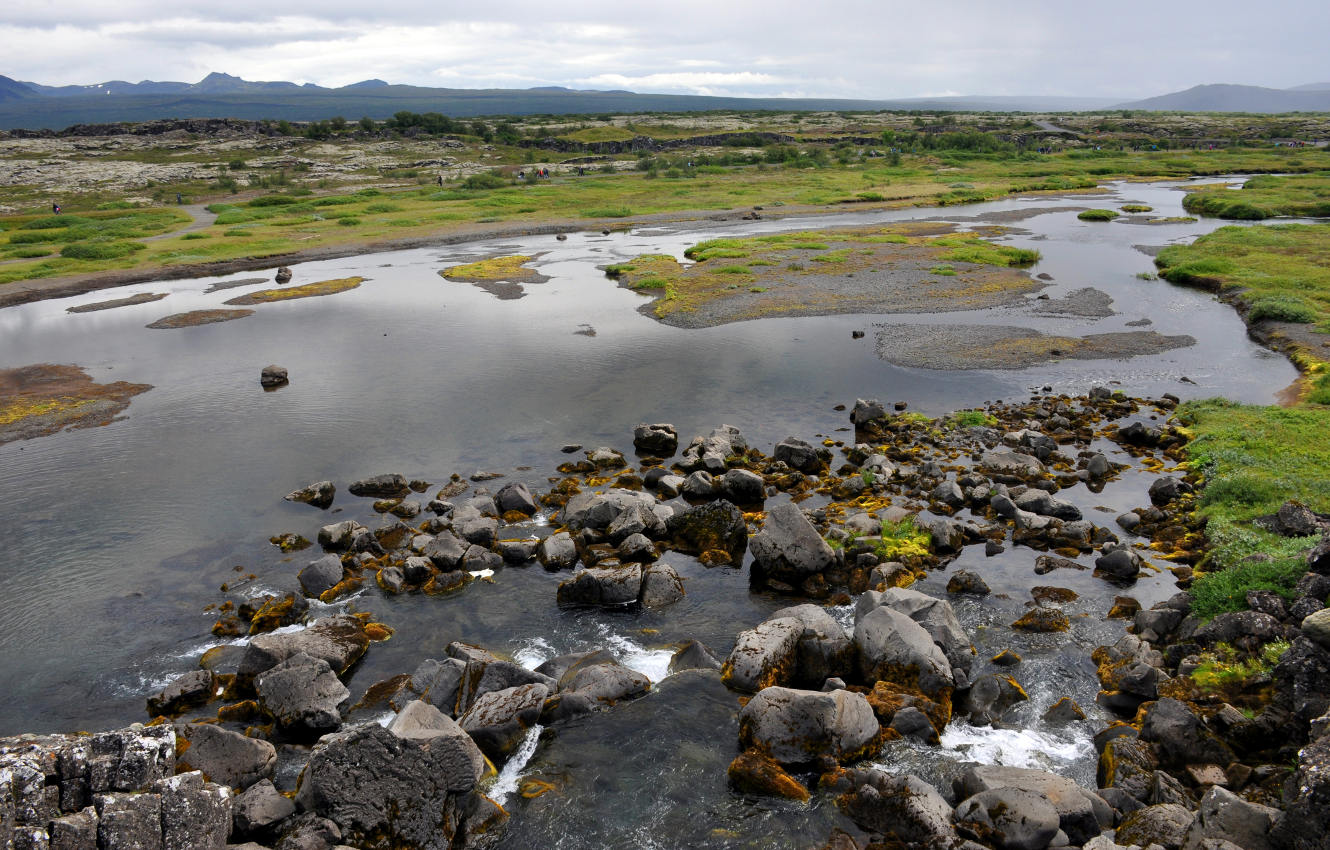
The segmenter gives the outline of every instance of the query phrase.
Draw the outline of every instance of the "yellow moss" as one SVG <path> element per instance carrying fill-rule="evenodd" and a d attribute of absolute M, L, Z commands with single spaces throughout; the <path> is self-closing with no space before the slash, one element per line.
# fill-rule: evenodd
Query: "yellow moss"
<path fill-rule="evenodd" d="M 364 277 L 352 277 L 322 281 L 295 287 L 265 290 L 258 291 L 227 302 L 228 303 L 268 303 L 310 297 L 334 294 L 356 288 L 366 279 Z"/>
<path fill-rule="evenodd" d="M 521 780 L 519 787 L 519 792 L 524 799 L 533 799 L 555 790 L 555 786 L 551 783 L 545 780 L 531 777 L 526 777 Z"/>
<path fill-rule="evenodd" d="M 386 641 L 394 635 L 394 630 L 390 627 L 382 623 L 372 622 L 365 625 L 365 632 L 369 640 L 376 642 Z"/>
<path fill-rule="evenodd" d="M 31 417 L 70 413 L 93 404 L 93 400 L 66 396 L 47 398 L 22 396 L 5 401 L 0 407 L 0 426 L 9 425 Z"/>
<path fill-rule="evenodd" d="M 514 255 L 486 259 L 471 263 L 452 266 L 438 273 L 447 279 L 469 281 L 489 281 L 522 279 L 536 274 L 534 270 L 521 268 L 524 264 L 531 261 L 533 257 L 522 255 Z"/>
<path fill-rule="evenodd" d="M 323 592 L 319 597 L 320 601 L 327 603 L 333 602 L 339 597 L 360 588 L 364 580 L 364 576 L 352 576 L 343 580 L 333 587 Z"/>

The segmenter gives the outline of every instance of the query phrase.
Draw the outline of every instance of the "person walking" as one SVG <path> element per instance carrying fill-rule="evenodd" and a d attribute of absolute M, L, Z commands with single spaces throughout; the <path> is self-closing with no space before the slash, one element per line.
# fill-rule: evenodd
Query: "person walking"
<path fill-rule="evenodd" d="M 53 214 L 57 215 L 61 213 L 61 208 L 58 203 L 53 202 L 52 206 Z"/>

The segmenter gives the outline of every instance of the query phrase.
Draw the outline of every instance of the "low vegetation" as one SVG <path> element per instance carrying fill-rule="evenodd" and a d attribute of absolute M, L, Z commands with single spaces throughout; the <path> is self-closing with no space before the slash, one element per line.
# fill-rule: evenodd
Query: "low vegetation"
<path fill-rule="evenodd" d="M 1083 221 L 1099 222 L 1111 221 L 1121 215 L 1117 211 L 1106 209 L 1090 209 L 1082 211 L 1078 214 L 1077 218 Z"/>
<path fill-rule="evenodd" d="M 1226 184 L 1211 184 L 1197 187 L 1188 193 L 1183 202 L 1184 209 L 1194 214 L 1235 220 L 1261 220 L 1279 216 L 1316 217 L 1330 217 L 1330 170 L 1311 174 L 1288 176 L 1259 176 L 1248 179 L 1241 189 L 1232 189 Z"/>

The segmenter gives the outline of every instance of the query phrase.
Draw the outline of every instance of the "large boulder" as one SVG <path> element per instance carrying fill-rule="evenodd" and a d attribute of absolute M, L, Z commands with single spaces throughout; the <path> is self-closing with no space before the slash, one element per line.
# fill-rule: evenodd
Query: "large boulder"
<path fill-rule="evenodd" d="M 275 788 L 271 781 L 264 779 L 255 784 L 233 799 L 233 835 L 239 838 L 260 840 L 268 838 L 277 825 L 296 812 L 295 804 Z"/>
<path fill-rule="evenodd" d="M 330 553 L 307 564 L 298 574 L 298 579 L 302 590 L 306 596 L 316 598 L 342 581 L 344 573 L 340 558 L 336 555 Z"/>
<path fill-rule="evenodd" d="M 1059 831 L 1058 814 L 1047 798 L 1037 792 L 1011 787 L 1000 787 L 981 792 L 963 801 L 955 809 L 955 819 L 958 825 L 979 836 L 987 838 L 1003 850 L 1042 850 L 1048 846 Z"/>
<path fill-rule="evenodd" d="M 1014 788 L 1039 794 L 1053 806 L 1058 816 L 1057 824 L 1067 835 L 1073 844 L 1079 845 L 1112 826 L 1114 816 L 1111 807 L 1095 793 L 1083 788 L 1071 779 L 1041 770 L 993 765 L 971 765 L 954 782 L 954 789 L 958 798 L 969 798 L 986 791 L 1003 788 Z"/>
<path fill-rule="evenodd" d="M 557 571 L 570 568 L 577 563 L 578 555 L 576 547 L 569 532 L 559 532 L 542 539 L 536 550 L 536 557 L 545 569 L 551 571 Z"/>
<path fill-rule="evenodd" d="M 894 775 L 870 768 L 847 770 L 838 786 L 849 786 L 836 800 L 846 814 L 859 826 L 876 833 L 893 837 L 906 847 L 934 848 L 953 846 L 959 842 L 952 824 L 953 810 L 944 797 L 928 783 L 912 775 Z"/>
<path fill-rule="evenodd" d="M 517 749 L 529 728 L 536 724 L 550 690 L 543 684 L 528 684 L 484 694 L 475 701 L 460 720 L 460 725 L 475 741 L 482 751 L 496 763 L 502 763 Z"/>
<path fill-rule="evenodd" d="M 469 736 L 454 734 L 450 728 L 437 730 L 436 736 L 421 724 L 415 724 L 411 737 L 402 737 L 374 723 L 325 737 L 315 746 L 302 777 L 296 800 L 302 809 L 335 822 L 343 834 L 343 840 L 364 847 L 407 846 L 421 850 L 451 850 L 456 836 L 462 833 L 473 803 L 475 786 L 486 770 L 483 755 Z"/>
<path fill-rule="evenodd" d="M 854 642 L 859 651 L 861 677 L 868 682 L 883 680 L 902 685 L 917 684 L 919 689 L 932 697 L 954 687 L 955 681 L 949 661 L 926 630 L 906 615 L 889 607 L 876 607 L 857 621 L 854 633 Z"/>
<path fill-rule="evenodd" d="M 763 575 L 796 585 L 812 575 L 821 573 L 835 562 L 835 553 L 796 504 L 786 502 L 775 506 L 768 511 L 762 530 L 753 536 L 750 541 L 754 557 L 754 568 L 760 570 Z"/>
<path fill-rule="evenodd" d="M 251 639 L 238 665 L 237 678 L 246 681 L 297 654 L 303 654 L 326 661 L 336 674 L 342 674 L 364 654 L 370 641 L 362 621 L 351 615 L 338 615 L 317 620 L 307 629 L 291 633 L 258 635 Z"/>
<path fill-rule="evenodd" d="M 925 629 L 946 656 L 954 671 L 969 672 L 977 654 L 968 635 L 960 623 L 950 602 L 907 588 L 890 587 L 883 591 L 868 591 L 861 595 L 856 604 L 856 622 L 874 608 L 885 606 L 904 614 Z"/>
<path fill-rule="evenodd" d="M 161 838 L 163 850 L 222 850 L 231 832 L 233 799 L 231 789 L 206 781 L 200 772 L 194 771 L 161 780 L 151 789 L 160 795 Z"/>
<path fill-rule="evenodd" d="M 686 596 L 683 584 L 683 580 L 675 569 L 668 564 L 661 562 L 648 567 L 643 574 L 639 597 L 641 604 L 649 608 L 663 607 L 678 601 Z"/>
<path fill-rule="evenodd" d="M 1247 801 L 1221 786 L 1212 786 L 1200 801 L 1195 819 L 1183 839 L 1182 850 L 1202 850 L 1207 839 L 1221 839 L 1229 841 L 1246 850 L 1272 850 L 1270 830 L 1282 813 L 1277 809 Z"/>
<path fill-rule="evenodd" d="M 794 618 L 803 624 L 803 632 L 797 644 L 797 658 L 793 681 L 801 686 L 818 688 L 827 678 L 847 676 L 853 667 L 853 645 L 843 627 L 822 607 L 810 603 L 777 610 L 769 619 Z"/>
<path fill-rule="evenodd" d="M 315 737 L 337 729 L 341 723 L 341 710 L 349 700 L 350 693 L 325 660 L 300 653 L 285 660 L 261 674 L 255 680 L 256 690 L 264 706 L 283 730 L 292 735 Z"/>
<path fill-rule="evenodd" d="M 709 562 L 727 562 L 736 566 L 741 564 L 748 545 L 748 534 L 742 511 L 727 500 L 722 499 L 707 504 L 691 507 L 672 516 L 667 523 L 667 532 L 676 548 L 688 554 L 706 556 Z"/>
<path fill-rule="evenodd" d="M 769 686 L 790 683 L 797 665 L 799 643 L 805 631 L 805 624 L 795 616 L 767 620 L 753 629 L 740 632 L 733 649 L 722 666 L 722 680 L 729 687 L 746 692 L 755 692 Z"/>
<path fill-rule="evenodd" d="M 509 483 L 500 489 L 494 498 L 497 510 L 501 515 L 514 511 L 530 517 L 538 511 L 538 504 L 527 486 L 521 483 Z"/>
<path fill-rule="evenodd" d="M 591 567 L 579 571 L 558 586 L 557 599 L 560 605 L 619 605 L 635 602 L 638 598 L 642 584 L 642 570 L 640 564 L 635 563 L 614 567 Z"/>
<path fill-rule="evenodd" d="M 1204 727 L 1201 720 L 1183 703 L 1173 698 L 1160 698 L 1147 709 L 1140 730 L 1140 738 L 1153 743 L 1164 766 L 1182 767 L 1190 764 L 1213 764 L 1226 765 L 1236 760 L 1230 747 Z"/>
<path fill-rule="evenodd" d="M 780 687 L 768 687 L 759 692 L 739 712 L 741 747 L 755 747 L 786 766 L 811 765 L 828 756 L 841 763 L 868 754 L 880 731 L 873 709 L 863 695 L 846 690 L 827 692 L 804 691 Z"/>
<path fill-rule="evenodd" d="M 1163 803 L 1146 807 L 1125 815 L 1117 830 L 1116 840 L 1119 844 L 1146 847 L 1155 844 L 1167 850 L 1179 850 L 1194 817 L 1193 813 L 1181 805 L 1174 803 Z"/>
<path fill-rule="evenodd" d="M 774 446 L 773 459 L 778 462 L 784 462 L 790 467 L 806 474 L 815 475 L 823 471 L 827 465 L 827 460 L 824 456 L 825 450 L 820 451 L 805 441 L 792 437 L 787 438 Z"/>
<path fill-rule="evenodd" d="M 467 659 L 458 689 L 456 704 L 459 716 L 467 711 L 484 694 L 529 684 L 539 684 L 545 686 L 552 693 L 556 687 L 555 680 L 541 672 L 528 669 L 522 665 L 492 657 L 479 656 Z"/>
<path fill-rule="evenodd" d="M 764 501 L 766 497 L 765 482 L 762 476 L 749 470 L 736 468 L 728 470 L 724 475 L 715 480 L 717 488 L 726 499 L 737 504 L 746 505 L 753 505 Z"/>
<path fill-rule="evenodd" d="M 677 451 L 678 445 L 678 434 L 674 426 L 670 424 L 647 424 L 643 423 L 636 426 L 634 430 L 634 446 L 639 452 L 655 455 L 659 457 L 669 457 Z"/>
<path fill-rule="evenodd" d="M 334 499 L 336 490 L 333 482 L 327 480 L 313 483 L 288 494 L 284 499 L 289 501 L 305 503 L 324 510 L 331 505 Z"/>
<path fill-rule="evenodd" d="M 179 734 L 189 744 L 179 756 L 178 767 L 183 770 L 197 769 L 212 780 L 235 789 L 245 789 L 257 782 L 272 778 L 276 765 L 276 748 L 267 741 L 250 737 L 210 724 L 190 724 L 180 727 Z"/>
<path fill-rule="evenodd" d="M 617 516 L 625 509 L 634 505 L 643 504 L 649 507 L 654 504 L 654 499 L 650 494 L 613 487 L 604 493 L 582 492 L 574 495 L 566 504 L 561 513 L 562 523 L 574 531 L 586 528 L 604 531 Z"/>

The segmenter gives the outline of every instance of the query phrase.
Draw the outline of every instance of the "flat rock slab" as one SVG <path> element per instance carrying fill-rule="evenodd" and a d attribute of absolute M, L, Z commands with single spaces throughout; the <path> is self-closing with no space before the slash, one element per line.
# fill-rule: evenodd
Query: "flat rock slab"
<path fill-rule="evenodd" d="M 166 298 L 169 293 L 141 293 L 122 298 L 69 307 L 66 312 L 71 313 L 85 313 L 112 309 L 120 307 L 154 302 Z"/>
<path fill-rule="evenodd" d="M 101 384 L 94 382 L 81 367 L 69 365 L 38 364 L 0 371 L 0 444 L 54 434 L 67 428 L 86 428 L 109 424 L 126 409 L 133 396 L 151 389 L 151 385 L 120 382 Z"/>
<path fill-rule="evenodd" d="M 1019 369 L 1060 359 L 1099 360 L 1157 354 L 1195 344 L 1196 340 L 1188 335 L 1166 336 L 1150 331 L 1120 332 L 1071 337 L 1045 335 L 1033 329 L 1009 326 L 885 324 L 877 326 L 876 348 L 879 358 L 898 366 L 946 370 L 991 369 Z"/>
<path fill-rule="evenodd" d="M 145 326 L 150 329 L 176 329 L 229 321 L 246 317 L 253 314 L 254 310 L 240 309 L 213 309 L 193 311 L 170 315 Z"/>

